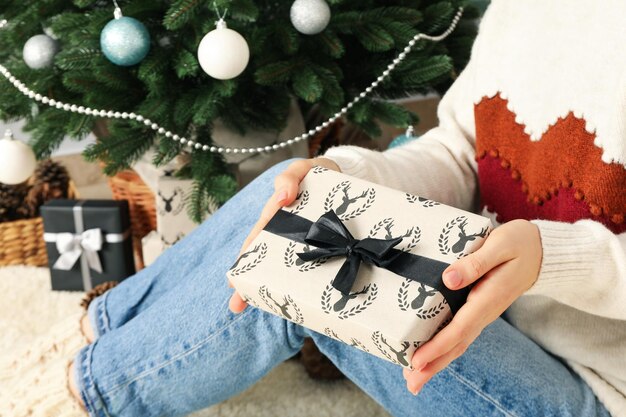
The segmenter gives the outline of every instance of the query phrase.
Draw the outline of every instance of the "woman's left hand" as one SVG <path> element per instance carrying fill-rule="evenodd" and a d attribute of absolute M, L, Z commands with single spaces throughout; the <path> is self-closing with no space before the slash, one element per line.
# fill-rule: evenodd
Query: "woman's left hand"
<path fill-rule="evenodd" d="M 542 248 L 539 230 L 536 225 L 525 220 L 513 220 L 493 230 L 480 249 L 450 265 L 443 273 L 444 282 L 447 287 L 454 290 L 462 288 L 476 282 L 470 292 L 466 303 L 457 313 L 451 322 L 432 339 L 419 348 L 412 357 L 413 370 L 404 369 L 403 373 L 410 393 L 417 394 L 426 383 L 438 372 L 442 370 L 454 360 L 462 355 L 469 346 L 479 335 L 485 327 L 497 319 L 513 302 L 532 286 L 538 277 L 542 258 Z"/>

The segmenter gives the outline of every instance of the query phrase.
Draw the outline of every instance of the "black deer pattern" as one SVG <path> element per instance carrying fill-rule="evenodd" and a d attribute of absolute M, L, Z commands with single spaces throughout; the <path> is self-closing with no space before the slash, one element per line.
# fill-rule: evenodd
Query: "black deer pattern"
<path fill-rule="evenodd" d="M 303 190 L 298 193 L 295 200 L 292 203 L 292 205 L 297 202 L 297 204 L 292 208 L 287 210 L 289 211 L 293 214 L 298 214 L 307 204 L 309 200 L 309 191 L 307 190 Z"/>
<path fill-rule="evenodd" d="M 433 289 L 431 290 L 427 290 L 425 285 L 421 282 L 418 288 L 418 295 L 412 301 L 410 305 L 412 309 L 417 310 L 421 309 L 424 305 L 425 301 L 429 298 L 437 294 L 437 291 Z"/>
<path fill-rule="evenodd" d="M 394 347 L 387 343 L 386 339 L 381 335 L 381 342 L 387 346 L 392 353 L 396 355 L 396 361 L 403 366 L 408 367 L 411 365 L 408 362 L 406 357 L 408 348 L 411 347 L 411 343 L 407 341 L 403 341 L 401 350 L 396 350 Z"/>
<path fill-rule="evenodd" d="M 460 223 L 458 225 L 460 232 L 458 235 L 459 239 L 451 248 L 453 253 L 457 254 L 463 252 L 467 243 L 474 240 L 479 237 L 485 237 L 488 231 L 488 227 L 483 228 L 479 233 L 469 234 L 469 236 L 465 230 L 465 226 L 467 225 L 467 219 L 465 219 Z"/>
<path fill-rule="evenodd" d="M 158 195 L 160 198 L 163 204 L 159 209 L 161 216 L 168 214 L 177 215 L 181 212 L 184 207 L 184 197 L 183 192 L 181 188 L 177 187 L 169 197 L 165 196 L 161 191 L 158 191 Z M 175 204 L 174 201 L 177 197 L 181 197 L 175 201 L 177 202 Z"/>
<path fill-rule="evenodd" d="M 350 182 L 341 189 L 343 193 L 342 199 L 342 203 L 334 210 L 338 216 L 345 214 L 349 206 L 354 203 L 358 200 L 367 196 L 368 194 L 368 190 L 363 191 L 360 195 L 357 195 L 351 198 L 348 193 L 351 187 Z"/>
<path fill-rule="evenodd" d="M 419 319 L 428 320 L 434 318 L 443 312 L 448 302 L 442 296 L 439 302 L 433 301 L 426 302 L 432 297 L 435 297 L 438 293 L 438 291 L 423 284 L 415 282 L 405 278 L 401 284 L 398 293 L 397 299 L 400 310 L 405 311 L 411 310 Z M 409 302 L 409 297 L 410 289 L 417 287 L 417 295 Z"/>
<path fill-rule="evenodd" d="M 339 341 L 343 343 L 369 353 L 370 351 L 364 344 L 354 337 L 350 337 L 350 342 L 345 341 L 340 337 L 338 335 L 335 331 L 328 327 L 324 328 L 324 334 L 329 337 Z"/>
<path fill-rule="evenodd" d="M 284 317 L 289 320 L 292 320 L 292 317 L 288 309 L 291 305 L 291 303 L 287 297 L 283 297 L 283 301 L 284 301 L 282 304 L 278 302 L 272 297 L 270 292 L 267 290 L 264 292 L 268 299 L 272 301 L 276 307 L 280 310 L 280 314 Z"/>
<path fill-rule="evenodd" d="M 233 276 L 237 276 L 246 273 L 259 265 L 266 256 L 267 252 L 268 245 L 263 242 L 254 246 L 254 248 L 243 253 L 240 256 L 229 270 L 229 274 Z M 241 261 L 246 260 L 245 263 Z"/>
<path fill-rule="evenodd" d="M 466 255 L 465 250 L 467 244 L 479 238 L 483 238 L 487 236 L 489 232 L 489 226 L 482 228 L 480 232 L 472 234 L 468 234 L 465 229 L 468 223 L 467 217 L 463 216 L 459 216 L 446 223 L 441 232 L 437 241 L 440 253 L 447 255 L 451 253 L 460 258 Z M 450 244 L 451 237 L 450 237 L 452 230 L 458 227 L 459 231 L 457 241 L 451 245 Z"/>
<path fill-rule="evenodd" d="M 368 284 L 360 291 L 352 293 L 345 295 L 340 293 L 340 299 L 333 304 L 333 311 L 338 312 L 342 311 L 346 306 L 349 301 L 355 299 L 359 295 L 363 294 L 367 294 L 370 288 L 370 284 Z"/>
<path fill-rule="evenodd" d="M 339 183 L 333 187 L 327 196 L 324 202 L 324 212 L 334 210 L 338 217 L 344 221 L 354 218 L 364 213 L 374 202 L 376 193 L 374 188 L 368 188 L 359 194 L 357 193 L 351 194 L 350 192 L 352 185 L 348 180 Z M 339 200 L 339 205 L 335 207 L 337 200 Z"/>
<path fill-rule="evenodd" d="M 288 268 L 297 267 L 299 272 L 307 272 L 314 269 L 327 262 L 329 258 L 321 258 L 310 261 L 304 261 L 298 257 L 297 253 L 304 252 L 308 252 L 312 250 L 311 246 L 307 244 L 303 245 L 300 250 L 297 249 L 298 243 L 294 242 L 289 242 L 283 254 L 284 265 Z"/>
<path fill-rule="evenodd" d="M 408 252 L 415 248 L 421 237 L 421 229 L 417 226 L 413 226 L 406 230 L 405 233 L 399 236 L 403 241 L 396 248 L 405 252 Z M 395 226 L 393 218 L 385 218 L 374 225 L 367 236 L 372 238 L 376 238 L 381 229 L 384 230 L 384 236 L 381 238 L 388 239 L 393 239 L 394 237 L 392 231 L 393 227 Z M 404 239 L 411 238 L 409 242 L 405 244 Z"/>
<path fill-rule="evenodd" d="M 377 297 L 378 293 L 378 289 L 376 284 L 368 284 L 361 290 L 348 295 L 344 295 L 330 285 L 327 285 L 322 294 L 321 301 L 322 309 L 326 314 L 337 313 L 339 318 L 343 320 L 361 313 L 367 309 L 374 301 Z M 365 299 L 349 308 L 347 308 L 347 303 L 351 300 L 357 299 L 358 296 L 366 294 L 368 295 Z M 331 298 L 334 293 L 339 293 L 339 299 L 333 303 L 331 302 Z"/>
<path fill-rule="evenodd" d="M 402 366 L 410 368 L 411 366 L 407 358 L 409 348 L 413 348 L 417 345 L 408 341 L 403 341 L 401 347 L 397 349 L 386 341 L 386 339 L 379 330 L 372 334 L 372 340 L 379 351 L 388 359 L 392 362 Z"/>
<path fill-rule="evenodd" d="M 293 322 L 300 324 L 304 323 L 304 319 L 301 311 L 290 295 L 283 295 L 282 301 L 278 301 L 270 292 L 265 285 L 264 285 L 259 288 L 258 293 L 271 312 Z"/>
<path fill-rule="evenodd" d="M 184 234 L 182 233 L 178 233 L 173 241 L 170 241 L 165 238 L 166 237 L 161 235 L 161 242 L 162 242 L 164 246 L 168 247 L 168 248 L 174 245 L 180 241 L 184 236 Z"/>
<path fill-rule="evenodd" d="M 243 253 L 240 256 L 237 260 L 231 267 L 231 269 L 237 269 L 241 261 L 247 258 L 251 255 L 256 253 L 260 250 L 262 245 L 261 244 L 257 244 L 254 248 Z"/>

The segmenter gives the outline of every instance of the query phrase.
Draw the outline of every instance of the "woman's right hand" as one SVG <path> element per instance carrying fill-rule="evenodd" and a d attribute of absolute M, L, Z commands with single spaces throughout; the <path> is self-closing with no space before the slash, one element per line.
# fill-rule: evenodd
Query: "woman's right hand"
<path fill-rule="evenodd" d="M 327 158 L 319 157 L 318 158 L 306 159 L 296 161 L 290 164 L 287 169 L 275 178 L 274 193 L 265 205 L 259 219 L 246 239 L 243 244 L 238 257 L 244 252 L 279 209 L 292 203 L 295 199 L 299 190 L 299 184 L 313 166 L 321 166 L 325 168 L 341 172 L 339 166 L 333 161 Z M 241 313 L 248 305 L 236 291 L 230 299 L 229 306 L 230 310 L 236 313 Z"/>

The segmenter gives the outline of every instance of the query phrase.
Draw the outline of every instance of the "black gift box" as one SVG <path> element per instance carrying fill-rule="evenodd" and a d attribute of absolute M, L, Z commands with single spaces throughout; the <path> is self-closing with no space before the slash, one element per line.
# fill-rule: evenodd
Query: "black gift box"
<path fill-rule="evenodd" d="M 53 200 L 43 205 L 41 209 L 44 225 L 44 239 L 46 243 L 53 290 L 87 291 L 99 284 L 109 281 L 121 281 L 135 272 L 130 231 L 130 219 L 127 201 L 99 200 Z M 60 253 L 59 246 L 61 246 L 64 253 Z"/>

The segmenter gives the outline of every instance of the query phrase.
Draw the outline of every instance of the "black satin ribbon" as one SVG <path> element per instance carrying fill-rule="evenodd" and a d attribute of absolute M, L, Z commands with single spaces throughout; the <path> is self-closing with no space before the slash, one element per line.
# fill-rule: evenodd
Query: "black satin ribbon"
<path fill-rule="evenodd" d="M 331 285 L 345 295 L 349 295 L 356 280 L 359 267 L 363 261 L 386 269 L 405 278 L 427 285 L 442 293 L 454 315 L 466 301 L 470 289 L 451 290 L 446 287 L 441 277 L 442 273 L 449 264 L 439 261 L 393 248 L 403 239 L 399 237 L 387 240 L 371 238 L 355 239 L 338 217 L 334 211 L 327 212 L 314 222 L 284 210 L 278 210 L 263 230 L 297 242 L 318 247 L 310 251 L 296 254 L 303 260 L 308 261 L 323 258 L 342 256 L 346 258 Z"/>

